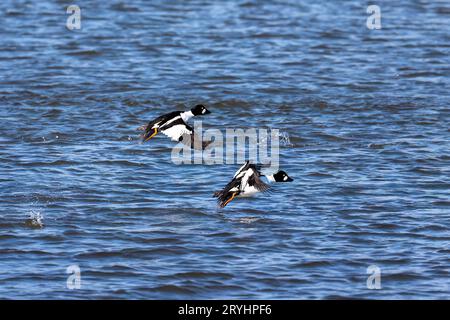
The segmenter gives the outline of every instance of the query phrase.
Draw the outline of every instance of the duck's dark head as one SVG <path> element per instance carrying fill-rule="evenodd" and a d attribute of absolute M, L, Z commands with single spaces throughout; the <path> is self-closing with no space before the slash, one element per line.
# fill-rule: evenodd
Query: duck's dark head
<path fill-rule="evenodd" d="M 281 170 L 280 170 L 275 174 L 274 173 L 273 177 L 275 181 L 276 182 L 292 182 L 293 180 L 292 178 L 287 175 L 287 173 Z"/>
<path fill-rule="evenodd" d="M 211 113 L 209 110 L 207 110 L 205 106 L 201 104 L 199 104 L 192 108 L 191 111 L 194 116 L 203 115 Z"/>

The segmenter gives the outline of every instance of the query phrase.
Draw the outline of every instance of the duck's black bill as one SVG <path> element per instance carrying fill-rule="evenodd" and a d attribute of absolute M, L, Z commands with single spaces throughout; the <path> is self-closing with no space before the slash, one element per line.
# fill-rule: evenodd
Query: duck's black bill
<path fill-rule="evenodd" d="M 287 177 L 289 178 L 285 181 L 288 182 L 293 182 L 291 181 L 295 180 L 290 177 Z"/>
<path fill-rule="evenodd" d="M 211 112 L 209 110 L 205 109 L 205 114 L 210 114 Z"/>

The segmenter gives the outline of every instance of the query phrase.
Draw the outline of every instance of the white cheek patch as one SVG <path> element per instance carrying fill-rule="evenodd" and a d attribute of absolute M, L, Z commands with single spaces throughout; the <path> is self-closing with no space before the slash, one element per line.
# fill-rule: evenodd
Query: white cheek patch
<path fill-rule="evenodd" d="M 205 114 L 206 113 L 206 109 L 203 109 L 202 112 L 202 114 Z"/>
<path fill-rule="evenodd" d="M 288 177 L 286 175 L 283 180 L 286 181 L 287 181 Z"/>

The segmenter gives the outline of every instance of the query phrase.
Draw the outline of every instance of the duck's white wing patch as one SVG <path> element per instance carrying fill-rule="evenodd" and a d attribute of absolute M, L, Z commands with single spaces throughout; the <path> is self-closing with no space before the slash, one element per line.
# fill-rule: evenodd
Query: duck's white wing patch
<path fill-rule="evenodd" d="M 236 172 L 233 178 L 237 178 L 239 174 L 240 176 L 240 174 L 244 172 L 242 171 L 248 166 L 249 162 L 250 161 L 246 161 Z"/>
<path fill-rule="evenodd" d="M 254 174 L 254 171 L 250 169 L 244 172 L 246 173 L 243 176 L 241 180 L 240 189 L 241 191 L 245 191 L 244 190 L 247 186 L 249 178 Z"/>
<path fill-rule="evenodd" d="M 172 139 L 170 140 L 176 141 L 178 142 L 180 138 L 181 137 L 186 134 L 190 135 L 194 132 L 185 126 L 187 125 L 180 124 L 178 125 L 174 125 L 169 128 L 160 131 L 165 135 Z"/>

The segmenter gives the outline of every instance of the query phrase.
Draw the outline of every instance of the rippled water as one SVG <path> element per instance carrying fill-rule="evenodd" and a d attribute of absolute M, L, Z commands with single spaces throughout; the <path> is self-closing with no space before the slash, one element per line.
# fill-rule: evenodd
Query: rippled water
<path fill-rule="evenodd" d="M 81 1 L 82 30 L 69 31 L 66 27 L 66 1 L 0 1 L 0 162 L 0 298 L 369 298 L 449 298 L 450 204 L 449 164 L 450 8 L 448 1 L 378 1 L 382 14 L 382 30 L 369 30 L 366 26 L 368 1 L 204 1 Z M 220 212 L 210 194 L 229 180 L 239 165 L 172 165 L 170 154 L 173 143 L 162 137 L 141 145 L 135 127 L 162 113 L 187 108 L 201 101 L 214 113 L 203 118 L 205 128 L 276 128 L 289 135 L 291 144 L 281 147 L 281 165 L 296 181 L 275 187 L 271 195 L 235 200 Z M 368 290 L 366 268 L 374 264 L 381 269 L 381 290 Z M 77 264 L 81 271 L 81 289 L 68 290 L 66 268 Z"/>

